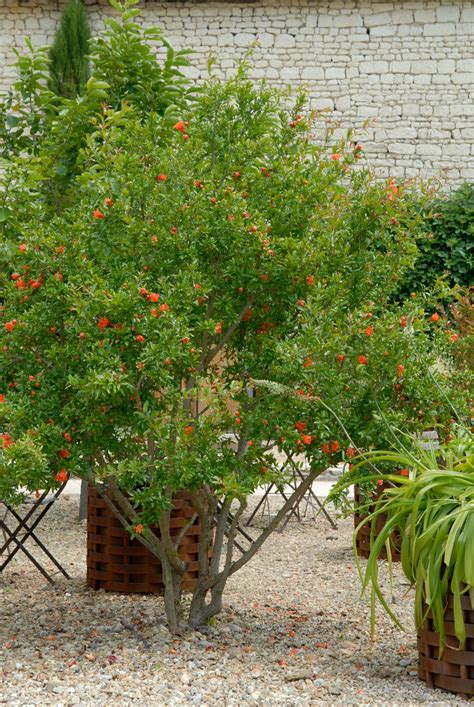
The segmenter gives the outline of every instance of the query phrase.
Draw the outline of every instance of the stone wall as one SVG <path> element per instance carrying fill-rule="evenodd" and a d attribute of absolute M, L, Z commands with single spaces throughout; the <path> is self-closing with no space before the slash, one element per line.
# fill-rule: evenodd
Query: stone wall
<path fill-rule="evenodd" d="M 198 79 L 204 74 L 208 53 L 215 52 L 224 73 L 230 71 L 235 61 L 257 37 L 260 43 L 254 54 L 255 74 L 277 84 L 307 85 L 313 108 L 324 109 L 343 125 L 361 126 L 368 118 L 372 123 L 360 139 L 364 146 L 366 159 L 380 176 L 425 177 L 438 175 L 442 169 L 449 185 L 474 179 L 474 10 L 471 0 L 396 0 L 389 2 L 362 0 L 264 0 L 253 2 L 149 2 L 143 3 L 142 21 L 147 25 L 158 24 L 177 47 L 189 46 L 196 49 L 190 76 Z M 13 46 L 22 47 L 24 36 L 30 36 L 35 44 L 49 43 L 53 35 L 64 0 L 0 0 L 0 88 L 5 88 L 12 79 Z M 98 29 L 110 9 L 104 0 L 86 0 L 93 28 Z"/>

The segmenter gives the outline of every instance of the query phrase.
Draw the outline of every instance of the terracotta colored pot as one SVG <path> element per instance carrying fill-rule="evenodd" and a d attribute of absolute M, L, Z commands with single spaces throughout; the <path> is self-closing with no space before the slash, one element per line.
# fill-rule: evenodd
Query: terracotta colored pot
<path fill-rule="evenodd" d="M 95 589 L 101 589 L 123 593 L 163 593 L 163 584 L 161 562 L 137 539 L 131 537 L 94 488 L 89 487 L 88 498 L 87 537 L 87 584 Z M 187 530 L 179 545 L 179 556 L 189 564 L 183 579 L 182 587 L 184 591 L 192 591 L 196 583 L 198 574 L 199 519 Z M 172 538 L 176 538 L 184 526 L 195 513 L 190 496 L 187 492 L 179 492 L 174 496 L 170 524 Z M 153 526 L 152 530 L 159 536 L 159 529 Z"/>

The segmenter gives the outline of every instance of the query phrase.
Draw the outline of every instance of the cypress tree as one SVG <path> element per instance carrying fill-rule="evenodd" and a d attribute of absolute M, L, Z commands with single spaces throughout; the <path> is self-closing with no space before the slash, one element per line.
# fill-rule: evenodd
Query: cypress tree
<path fill-rule="evenodd" d="M 69 0 L 63 11 L 60 24 L 55 36 L 54 43 L 49 51 L 50 65 L 49 71 L 50 77 L 48 84 L 50 89 L 58 95 L 72 99 L 80 93 L 89 76 L 89 68 L 88 55 L 90 34 L 85 7 L 82 0 Z"/>

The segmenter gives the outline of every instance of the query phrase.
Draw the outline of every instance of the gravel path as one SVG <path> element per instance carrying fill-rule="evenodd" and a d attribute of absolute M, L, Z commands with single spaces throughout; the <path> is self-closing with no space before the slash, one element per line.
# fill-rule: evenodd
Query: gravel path
<path fill-rule="evenodd" d="M 77 520 L 78 497 L 65 495 L 50 512 L 41 534 L 74 578 L 70 581 L 60 578 L 52 589 L 31 564 L 17 556 L 0 578 L 0 664 L 1 668 L 0 703 L 14 705 L 209 705 L 432 704 L 467 704 L 448 693 L 429 690 L 416 676 L 416 643 L 412 625 L 412 596 L 404 597 L 407 586 L 397 566 L 393 584 L 394 603 L 408 631 L 401 633 L 380 611 L 375 642 L 370 639 L 368 601 L 360 598 L 360 587 L 351 547 L 351 521 L 341 521 L 336 532 L 320 517 L 299 523 L 292 521 L 281 534 L 276 532 L 254 559 L 228 585 L 225 610 L 214 624 L 179 639 L 171 637 L 164 626 L 162 598 L 155 596 L 123 596 L 90 590 L 85 584 L 85 525 Z"/>

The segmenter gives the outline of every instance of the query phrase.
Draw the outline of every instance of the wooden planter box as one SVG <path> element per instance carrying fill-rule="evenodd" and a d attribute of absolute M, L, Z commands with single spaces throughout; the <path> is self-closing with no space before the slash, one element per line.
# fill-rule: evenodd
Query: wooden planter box
<path fill-rule="evenodd" d="M 163 583 L 161 563 L 138 539 L 131 537 L 94 488 L 89 487 L 88 494 L 87 538 L 87 584 L 93 588 L 124 593 L 163 593 Z M 196 584 L 198 574 L 199 518 L 187 531 L 180 542 L 179 556 L 189 563 L 183 578 L 182 587 L 184 591 L 192 591 Z M 174 498 L 170 522 L 172 539 L 176 537 L 195 512 L 189 494 L 185 492 L 178 492 Z M 159 531 L 155 526 L 152 530 L 159 536 Z"/>
<path fill-rule="evenodd" d="M 474 609 L 471 605 L 469 596 L 462 596 L 462 604 L 467 636 L 464 650 L 460 650 L 458 641 L 454 634 L 453 598 L 450 594 L 445 612 L 446 645 L 440 658 L 439 653 L 439 635 L 434 631 L 432 619 L 429 615 L 423 626 L 418 632 L 418 643 L 419 657 L 418 676 L 425 681 L 429 688 L 438 688 L 457 693 L 468 699 L 474 697 Z"/>
<path fill-rule="evenodd" d="M 356 541 L 357 553 L 359 557 L 368 558 L 370 554 L 371 542 L 370 544 L 371 525 L 367 523 L 359 532 Z M 400 561 L 400 555 L 401 539 L 399 531 L 393 531 L 391 538 L 391 555 L 392 561 Z M 354 528 L 375 509 L 372 505 L 361 513 L 356 510 L 354 514 Z M 387 519 L 386 515 L 382 514 L 377 520 L 374 538 L 375 540 L 383 528 Z M 354 499 L 356 509 L 360 504 L 364 505 L 361 496 L 359 486 L 354 485 Z M 374 502 L 378 499 L 386 488 L 388 488 L 388 484 L 379 485 L 373 494 Z M 387 555 L 385 547 L 383 547 L 379 556 L 380 559 L 387 559 Z"/>

